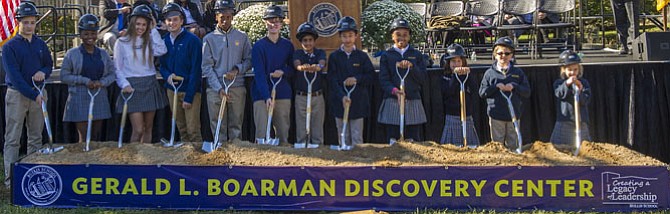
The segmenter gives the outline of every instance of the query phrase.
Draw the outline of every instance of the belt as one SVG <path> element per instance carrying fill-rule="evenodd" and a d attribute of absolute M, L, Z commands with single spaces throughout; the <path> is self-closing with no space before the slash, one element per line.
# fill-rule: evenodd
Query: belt
<path fill-rule="evenodd" d="M 313 92 L 312 93 L 313 98 L 315 96 L 319 96 L 323 94 L 321 90 Z M 300 91 L 296 91 L 296 94 L 300 96 L 307 96 L 307 92 Z"/>

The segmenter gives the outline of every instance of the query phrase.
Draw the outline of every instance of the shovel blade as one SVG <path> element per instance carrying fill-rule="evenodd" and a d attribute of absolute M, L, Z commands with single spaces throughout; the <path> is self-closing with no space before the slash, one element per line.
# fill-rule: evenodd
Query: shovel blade
<path fill-rule="evenodd" d="M 213 142 L 209 142 L 205 141 L 207 142 L 203 142 L 202 148 L 201 148 L 204 152 L 209 153 L 211 153 L 216 150 L 216 149 Z"/>
<path fill-rule="evenodd" d="M 56 153 L 64 149 L 64 147 L 62 146 L 58 147 L 50 148 L 44 148 L 39 150 L 40 153 L 43 154 L 51 154 Z"/>
<path fill-rule="evenodd" d="M 169 147 L 178 148 L 182 146 L 184 144 L 182 143 L 178 143 L 170 142 L 170 141 L 165 139 L 161 139 L 161 142 L 164 147 Z"/>
<path fill-rule="evenodd" d="M 265 145 L 278 146 L 279 144 L 279 140 L 275 138 L 271 138 L 267 139 L 263 138 L 257 138 L 256 140 L 257 144 L 261 145 Z"/>
<path fill-rule="evenodd" d="M 275 138 L 270 138 L 272 139 L 269 139 L 268 145 L 277 146 L 279 145 L 279 140 Z M 267 139 L 266 141 L 268 141 Z"/>
<path fill-rule="evenodd" d="M 344 151 L 349 151 L 353 149 L 353 146 L 343 145 L 345 146 L 335 145 L 331 145 L 330 148 L 331 150 Z"/>

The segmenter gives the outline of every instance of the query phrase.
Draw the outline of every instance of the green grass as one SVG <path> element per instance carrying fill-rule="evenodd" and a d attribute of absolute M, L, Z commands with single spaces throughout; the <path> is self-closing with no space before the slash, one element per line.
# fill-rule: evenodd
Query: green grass
<path fill-rule="evenodd" d="M 137 210 L 115 209 L 106 209 L 88 208 L 84 207 L 75 209 L 38 208 L 26 208 L 12 205 L 10 201 L 10 191 L 0 184 L 0 214 L 85 214 L 147 214 L 180 213 L 202 213 L 207 214 L 211 213 L 244 214 L 252 214 L 256 213 L 269 214 L 300 213 L 319 213 L 328 214 L 341 212 L 327 212 L 323 211 L 319 212 L 295 212 L 291 211 L 287 212 L 244 211 L 182 211 L 160 210 Z M 594 214 L 597 212 L 569 212 L 559 211 L 555 212 L 551 211 L 536 210 L 530 211 L 506 212 L 501 212 L 493 210 L 477 210 L 463 211 L 441 210 L 435 210 L 419 209 L 412 212 L 406 212 L 404 213 L 419 214 L 504 214 L 525 214 L 529 213 L 536 214 Z M 638 213 L 659 214 L 670 213 L 670 211 L 657 211 L 653 212 L 636 212 Z M 0 164 L 0 169 L 3 173 L 0 173 L 0 178 L 4 179 L 4 168 L 4 164 Z M 3 161 L 2 157 L 0 155 L 0 161 Z"/>

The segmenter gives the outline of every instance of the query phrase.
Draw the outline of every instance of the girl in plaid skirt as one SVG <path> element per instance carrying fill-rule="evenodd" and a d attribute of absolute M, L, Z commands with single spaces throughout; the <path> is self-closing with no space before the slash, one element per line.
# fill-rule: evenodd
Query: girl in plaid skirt
<path fill-rule="evenodd" d="M 560 78 L 554 82 L 554 90 L 557 101 L 557 112 L 556 121 L 550 141 L 555 144 L 568 145 L 573 146 L 575 142 L 575 114 L 574 101 L 575 89 L 579 91 L 580 129 L 581 141 L 591 141 L 588 127 L 589 119 L 587 107 L 590 101 L 591 91 L 590 85 L 586 79 L 582 78 L 583 72 L 583 68 L 581 64 L 581 59 L 579 55 L 571 50 L 565 50 L 559 57 L 559 63 L 561 64 L 560 73 Z"/>
<path fill-rule="evenodd" d="M 421 127 L 427 120 L 422 102 L 421 93 L 424 85 L 427 81 L 427 76 L 425 63 L 423 59 L 423 55 L 409 44 L 411 33 L 408 21 L 398 17 L 391 25 L 390 33 L 395 44 L 383 53 L 380 60 L 380 70 L 379 77 L 380 85 L 384 93 L 383 100 L 378 113 L 378 122 L 386 125 L 388 138 L 391 139 L 399 139 L 400 135 L 400 97 L 405 96 L 404 111 L 404 135 L 406 139 L 420 141 L 422 140 Z M 401 90 L 401 79 L 404 79 L 404 90 Z"/>
<path fill-rule="evenodd" d="M 444 144 L 449 143 L 459 146 L 464 146 L 464 141 L 461 117 L 461 102 L 460 98 L 461 82 L 463 82 L 465 91 L 465 97 L 466 119 L 466 132 L 467 146 L 471 147 L 475 147 L 479 146 L 479 140 L 474 125 L 474 121 L 472 116 L 474 99 L 477 99 L 477 84 L 472 78 L 470 74 L 470 69 L 467 64 L 465 51 L 461 45 L 457 44 L 453 44 L 447 47 L 447 53 L 441 57 L 440 66 L 444 69 L 444 73 L 441 87 L 444 111 L 445 111 L 445 125 L 440 143 Z"/>
<path fill-rule="evenodd" d="M 115 66 L 110 56 L 103 50 L 95 46 L 99 24 L 99 20 L 95 15 L 89 14 L 85 14 L 80 19 L 78 25 L 80 32 L 80 37 L 83 42 L 81 46 L 70 49 L 64 57 L 61 69 L 61 78 L 62 82 L 68 84 L 69 95 L 66 104 L 63 121 L 68 122 L 75 122 L 79 137 L 79 142 L 83 142 L 84 138 L 87 134 L 87 129 L 88 109 L 91 98 L 88 93 L 95 94 L 99 89 L 99 93 L 94 98 L 94 103 L 91 135 L 93 139 L 97 139 L 98 134 L 101 129 L 103 120 L 111 118 L 111 112 L 106 87 L 112 84 L 115 80 Z"/>
<path fill-rule="evenodd" d="M 134 8 L 131 15 L 126 36 L 122 37 L 115 43 L 114 54 L 114 59 L 117 70 L 116 75 L 117 85 L 122 89 L 122 93 L 133 93 L 134 94 L 128 102 L 128 110 L 130 122 L 132 126 L 132 132 L 130 142 L 135 142 L 148 143 L 152 142 L 153 123 L 156 109 L 164 108 L 168 104 L 166 95 L 156 80 L 156 69 L 154 65 L 154 57 L 164 55 L 167 51 L 166 46 L 155 26 L 157 21 L 152 17 L 153 10 L 149 7 L 145 5 L 141 5 Z M 123 98 L 119 95 L 116 106 L 117 112 L 121 113 L 123 106 Z"/>

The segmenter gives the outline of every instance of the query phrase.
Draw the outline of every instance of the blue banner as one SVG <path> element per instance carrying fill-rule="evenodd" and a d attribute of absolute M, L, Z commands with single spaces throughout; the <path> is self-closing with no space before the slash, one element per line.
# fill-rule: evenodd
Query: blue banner
<path fill-rule="evenodd" d="M 670 172 L 664 167 L 605 166 L 597 167 L 556 166 L 552 167 L 397 167 L 393 168 L 373 167 L 275 167 L 227 166 L 65 165 L 43 165 L 18 163 L 14 167 L 12 183 L 13 203 L 21 206 L 71 208 L 80 207 L 219 210 L 223 209 L 246 210 L 336 210 L 340 211 L 371 209 L 389 211 L 410 211 L 424 209 L 568 210 L 623 211 L 668 209 L 670 204 Z"/>

